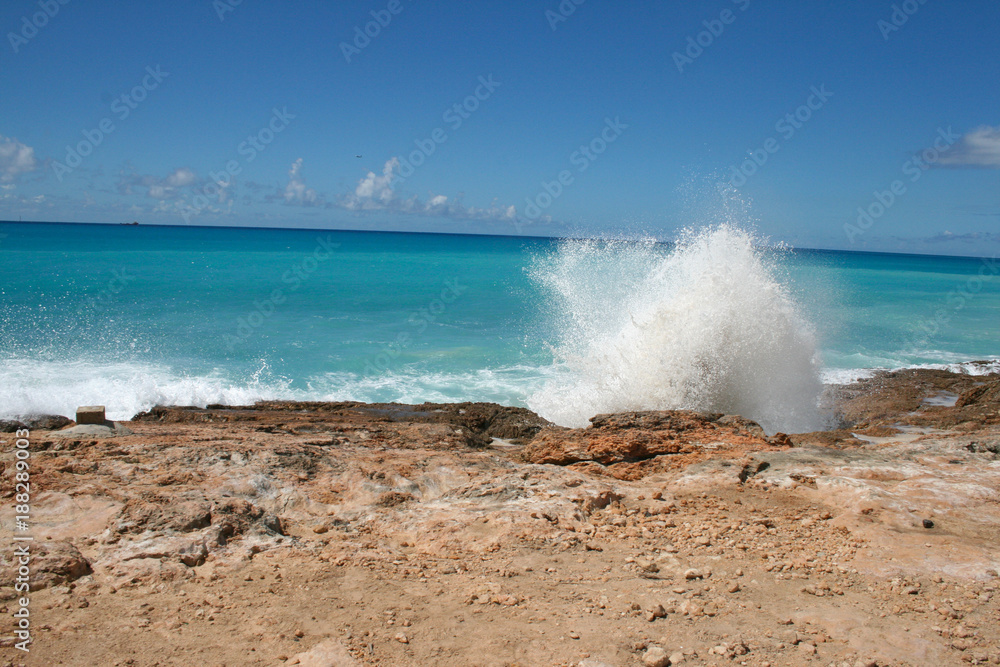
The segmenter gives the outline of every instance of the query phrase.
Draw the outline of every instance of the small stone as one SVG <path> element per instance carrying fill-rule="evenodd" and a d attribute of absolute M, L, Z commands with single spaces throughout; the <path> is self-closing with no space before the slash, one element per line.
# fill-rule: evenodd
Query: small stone
<path fill-rule="evenodd" d="M 817 651 L 817 647 L 812 644 L 808 643 L 800 643 L 798 646 L 800 650 L 808 655 L 815 655 Z"/>
<path fill-rule="evenodd" d="M 409 639 L 406 634 L 400 632 L 395 635 L 395 640 L 400 643 L 405 644 L 409 644 Z"/>
<path fill-rule="evenodd" d="M 930 529 L 934 527 L 934 523 L 932 520 L 928 519 L 923 519 L 922 524 L 925 529 Z"/>
<path fill-rule="evenodd" d="M 643 656 L 642 660 L 645 667 L 666 667 L 671 663 L 670 658 L 664 649 L 657 646 L 654 646 L 647 649 Z"/>
<path fill-rule="evenodd" d="M 684 579 L 689 580 L 698 579 L 702 577 L 702 573 L 696 569 L 689 569 L 684 572 Z"/>
<path fill-rule="evenodd" d="M 740 585 L 738 582 L 734 582 L 726 589 L 730 593 L 736 593 L 740 591 L 741 589 Z"/>
<path fill-rule="evenodd" d="M 304 637 L 304 631 L 300 629 L 299 629 L 295 631 L 295 637 L 300 638 Z"/>
<path fill-rule="evenodd" d="M 673 667 L 679 665 L 683 662 L 685 657 L 683 653 L 679 651 L 675 651 L 674 653 L 670 654 L 669 659 L 669 664 Z"/>
<path fill-rule="evenodd" d="M 580 634 L 575 631 L 570 631 L 568 634 L 570 638 L 576 640 L 580 639 Z"/>

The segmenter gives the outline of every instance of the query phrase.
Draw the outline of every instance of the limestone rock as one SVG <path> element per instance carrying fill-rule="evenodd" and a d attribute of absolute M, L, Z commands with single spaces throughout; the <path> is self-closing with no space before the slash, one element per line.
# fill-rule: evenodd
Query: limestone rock
<path fill-rule="evenodd" d="M 360 667 L 360 663 L 352 657 L 345 647 L 339 641 L 332 639 L 327 639 L 314 646 L 310 650 L 295 655 L 289 660 L 289 664 L 296 664 L 302 667 Z"/>
<path fill-rule="evenodd" d="M 657 646 L 652 646 L 645 651 L 642 658 L 644 667 L 667 667 L 670 663 L 669 656 L 665 650 Z"/>
<path fill-rule="evenodd" d="M 631 412 L 599 415 L 591 419 L 591 426 L 584 429 L 569 429 L 551 428 L 543 429 L 527 447 L 523 457 L 530 462 L 563 465 L 591 461 L 605 465 L 647 459 L 662 455 L 689 453 L 701 450 L 733 447 L 760 448 L 768 446 L 759 425 L 743 418 L 683 410 L 668 411 Z"/>

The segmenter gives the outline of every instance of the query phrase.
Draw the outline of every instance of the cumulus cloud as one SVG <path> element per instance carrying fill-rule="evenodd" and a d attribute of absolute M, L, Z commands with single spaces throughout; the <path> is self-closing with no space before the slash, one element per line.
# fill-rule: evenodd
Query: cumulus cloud
<path fill-rule="evenodd" d="M 12 183 L 19 174 L 32 171 L 38 166 L 34 154 L 34 149 L 12 138 L 8 138 L 0 135 L 0 183 Z"/>
<path fill-rule="evenodd" d="M 193 171 L 186 167 L 182 167 L 177 169 L 164 180 L 169 187 L 178 188 L 196 184 L 197 178 Z"/>
<path fill-rule="evenodd" d="M 495 201 L 487 208 L 465 206 L 459 197 L 452 199 L 444 195 L 432 195 L 425 202 L 416 196 L 402 197 L 393 189 L 393 182 L 397 177 L 401 162 L 395 156 L 384 164 L 380 174 L 370 172 L 360 180 L 353 193 L 346 195 L 340 199 L 339 204 L 342 208 L 353 211 L 382 211 L 407 214 L 435 216 L 471 220 L 514 221 L 518 219 L 515 206 L 502 206 Z"/>
<path fill-rule="evenodd" d="M 232 180 L 225 184 L 217 184 L 207 179 L 200 179 L 189 167 L 178 167 L 164 177 L 139 174 L 133 170 L 121 170 L 116 188 L 121 195 L 144 195 L 150 198 L 163 201 L 178 200 L 184 199 L 188 195 L 194 196 L 201 195 L 221 203 L 229 199 L 229 188 L 232 184 Z"/>
<path fill-rule="evenodd" d="M 314 206 L 322 204 L 321 198 L 315 190 L 306 186 L 302 173 L 303 158 L 298 158 L 292 165 L 289 172 L 289 181 L 285 188 L 283 196 L 286 203 L 291 204 L 305 206 Z"/>
<path fill-rule="evenodd" d="M 967 133 L 947 151 L 943 152 L 937 162 L 937 166 L 952 167 L 964 167 L 1000 169 L 1000 127 L 981 126 Z"/>

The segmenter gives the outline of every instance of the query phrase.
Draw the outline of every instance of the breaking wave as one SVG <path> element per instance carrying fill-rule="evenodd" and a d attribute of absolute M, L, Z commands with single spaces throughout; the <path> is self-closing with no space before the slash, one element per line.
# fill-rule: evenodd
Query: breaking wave
<path fill-rule="evenodd" d="M 739 414 L 757 421 L 768 431 L 803 432 L 823 427 L 816 402 L 823 387 L 813 328 L 802 318 L 768 251 L 758 248 L 751 234 L 725 224 L 686 234 L 673 248 L 650 241 L 564 241 L 555 254 L 537 259 L 530 272 L 549 298 L 557 339 L 552 343 L 554 359 L 553 377 L 527 400 L 529 407 L 550 420 L 566 426 L 584 426 L 594 414 L 632 410 L 685 409 Z"/>

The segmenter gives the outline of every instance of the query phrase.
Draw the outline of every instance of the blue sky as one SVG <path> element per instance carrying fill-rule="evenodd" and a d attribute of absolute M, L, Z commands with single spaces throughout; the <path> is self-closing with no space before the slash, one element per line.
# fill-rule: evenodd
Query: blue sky
<path fill-rule="evenodd" d="M 718 1 L 617 3 L 583 0 L 469 3 L 416 0 L 349 2 L 189 0 L 161 3 L 6 0 L 0 10 L 0 219 L 84 222 L 312 227 L 516 234 L 650 234 L 671 238 L 680 228 L 731 219 L 754 225 L 772 240 L 807 247 L 982 255 L 1000 250 L 1000 5 L 994 1 L 812 2 Z"/>

